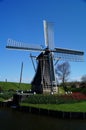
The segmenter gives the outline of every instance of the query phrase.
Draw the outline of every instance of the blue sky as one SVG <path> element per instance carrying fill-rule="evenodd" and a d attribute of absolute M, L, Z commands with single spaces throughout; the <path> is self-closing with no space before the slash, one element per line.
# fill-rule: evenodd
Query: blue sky
<path fill-rule="evenodd" d="M 19 81 L 21 65 L 21 64 L 23 60 L 24 65 L 23 72 L 23 82 L 30 82 L 32 79 L 34 75 L 34 70 L 29 56 L 31 52 L 25 51 L 8 50 L 6 49 L 7 39 L 10 38 L 19 41 L 27 43 L 30 45 L 32 44 L 37 45 L 44 45 L 43 23 L 44 19 L 48 21 L 54 22 L 54 37 L 55 47 L 67 48 L 77 50 L 81 50 L 85 52 L 86 52 L 86 1 L 84 0 L 0 0 L 0 81 L 5 81 L 6 78 L 9 81 Z M 70 80 L 75 80 L 79 79 L 82 75 L 86 74 L 86 67 L 85 69 L 86 63 L 86 59 L 84 55 L 84 62 L 76 62 L 70 63 L 71 67 L 71 71 Z M 35 56 L 38 53 L 34 53 Z"/>

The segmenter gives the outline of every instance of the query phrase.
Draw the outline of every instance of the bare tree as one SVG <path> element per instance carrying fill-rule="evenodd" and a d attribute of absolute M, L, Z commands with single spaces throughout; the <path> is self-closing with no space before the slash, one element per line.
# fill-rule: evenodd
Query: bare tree
<path fill-rule="evenodd" d="M 57 65 L 56 69 L 56 73 L 60 81 L 62 82 L 64 88 L 65 86 L 65 81 L 66 83 L 68 79 L 70 74 L 70 64 L 67 62 L 63 62 L 65 63 L 59 64 Z"/>
<path fill-rule="evenodd" d="M 86 83 L 86 75 L 83 75 L 81 78 L 81 80 L 82 82 Z"/>

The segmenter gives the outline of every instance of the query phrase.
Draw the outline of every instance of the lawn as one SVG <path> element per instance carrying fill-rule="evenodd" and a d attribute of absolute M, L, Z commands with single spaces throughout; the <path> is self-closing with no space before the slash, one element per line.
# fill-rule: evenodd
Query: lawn
<path fill-rule="evenodd" d="M 73 103 L 63 104 L 36 104 L 22 103 L 19 105 L 24 106 L 28 106 L 32 107 L 45 109 L 52 110 L 62 111 L 67 112 L 86 112 L 86 101 L 82 101 L 82 102 Z"/>
<path fill-rule="evenodd" d="M 29 90 L 31 87 L 31 85 L 26 83 L 21 83 L 19 86 L 19 83 L 13 82 L 0 82 L 0 89 L 4 91 L 13 90 Z"/>
<path fill-rule="evenodd" d="M 0 82 L 0 101 L 3 101 L 8 99 L 11 98 L 16 91 L 17 90 L 24 90 L 22 91 L 26 90 L 29 90 L 31 87 L 31 85 L 26 83 L 21 83 L 19 86 L 19 83 L 9 82 Z"/>

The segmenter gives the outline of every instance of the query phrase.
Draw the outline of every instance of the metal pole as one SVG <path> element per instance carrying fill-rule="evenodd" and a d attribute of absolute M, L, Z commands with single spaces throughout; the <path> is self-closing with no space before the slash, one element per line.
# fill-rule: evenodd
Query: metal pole
<path fill-rule="evenodd" d="M 22 79 L 22 75 L 23 69 L 23 63 L 22 61 L 21 67 L 20 78 L 19 87 L 20 87 Z"/>
<path fill-rule="evenodd" d="M 31 53 L 30 55 L 31 59 L 33 66 L 33 67 L 36 73 L 36 70 L 33 59 Z"/>

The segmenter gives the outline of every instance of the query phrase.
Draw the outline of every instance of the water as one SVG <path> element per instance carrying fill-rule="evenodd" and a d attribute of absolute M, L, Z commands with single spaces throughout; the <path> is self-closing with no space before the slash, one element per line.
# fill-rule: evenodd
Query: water
<path fill-rule="evenodd" d="M 51 117 L 44 116 L 40 115 L 38 115 L 27 113 L 21 112 L 6 108 L 5 109 L 1 108 L 0 109 L 0 130 L 86 130 L 86 120 L 65 120 L 64 118 L 64 120 Z"/>

